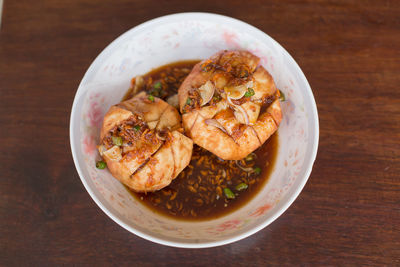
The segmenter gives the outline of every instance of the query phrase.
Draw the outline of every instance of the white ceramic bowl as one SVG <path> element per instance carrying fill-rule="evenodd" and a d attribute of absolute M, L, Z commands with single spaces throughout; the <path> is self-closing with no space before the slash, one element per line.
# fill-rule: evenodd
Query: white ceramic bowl
<path fill-rule="evenodd" d="M 74 162 L 84 186 L 98 206 L 117 223 L 129 231 L 143 238 L 165 245 L 189 248 L 211 247 L 230 243 L 244 238 L 264 228 L 284 212 L 300 193 L 309 176 L 317 153 L 319 130 L 317 110 L 311 89 L 302 71 L 287 51 L 266 34 L 250 25 L 235 19 L 220 15 L 205 13 L 182 13 L 157 18 L 135 27 L 122 35 L 105 48 L 88 69 L 81 82 L 75 97 L 71 114 L 70 127 L 70 140 Z M 279 129 L 279 144 L 278 157 L 270 179 L 261 191 L 244 207 L 224 217 L 208 221 L 194 222 L 177 221 L 158 215 L 142 205 L 130 195 L 122 184 L 112 177 L 108 170 L 99 170 L 95 168 L 95 163 L 99 158 L 96 147 L 103 116 L 110 106 L 119 102 L 129 87 L 131 78 L 137 75 L 146 73 L 153 68 L 175 61 L 187 59 L 205 59 L 221 49 L 247 49 L 261 58 L 261 63 L 272 75 L 278 87 L 285 93 L 287 101 L 282 104 L 283 120 Z"/>

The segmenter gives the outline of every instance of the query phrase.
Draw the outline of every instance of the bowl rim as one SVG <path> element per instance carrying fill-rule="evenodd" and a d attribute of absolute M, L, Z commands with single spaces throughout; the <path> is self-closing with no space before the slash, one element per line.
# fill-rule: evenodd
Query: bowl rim
<path fill-rule="evenodd" d="M 115 222 L 128 231 L 144 239 L 163 245 L 182 248 L 204 248 L 220 246 L 232 243 L 248 237 L 263 229 L 274 221 L 285 212 L 298 196 L 304 187 L 310 176 L 317 154 L 319 139 L 319 118 L 315 99 L 310 86 L 303 72 L 297 63 L 284 47 L 267 34 L 259 29 L 243 21 L 227 16 L 214 13 L 202 12 L 185 12 L 181 13 L 176 13 L 163 16 L 152 19 L 135 26 L 119 36 L 106 46 L 90 65 L 82 79 L 75 94 L 70 116 L 70 129 L 69 133 L 70 137 L 70 145 L 74 164 L 83 185 L 93 200 L 101 210 Z M 77 115 L 77 100 L 82 92 L 82 86 L 88 73 L 93 69 L 99 59 L 109 51 L 114 44 L 125 37 L 132 32 L 137 31 L 150 26 L 158 24 L 163 21 L 179 18 L 190 18 L 195 19 L 203 19 L 211 17 L 225 21 L 229 24 L 240 24 L 257 34 L 269 39 L 276 45 L 282 48 L 282 52 L 289 60 L 305 83 L 311 108 L 311 112 L 314 117 L 315 130 L 313 144 L 310 157 L 310 163 L 304 173 L 299 185 L 293 193 L 279 209 L 263 222 L 251 229 L 241 234 L 225 239 L 216 241 L 196 243 L 188 243 L 171 241 L 153 236 L 145 233 L 125 223 L 104 206 L 86 181 L 78 161 L 76 149 L 80 147 L 77 139 L 74 134 L 75 131 L 74 120 Z"/>

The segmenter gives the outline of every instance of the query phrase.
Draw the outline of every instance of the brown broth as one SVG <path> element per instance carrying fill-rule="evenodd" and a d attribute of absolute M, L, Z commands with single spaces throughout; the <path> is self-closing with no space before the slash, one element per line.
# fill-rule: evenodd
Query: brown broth
<path fill-rule="evenodd" d="M 223 160 L 194 144 L 192 159 L 190 163 L 169 186 L 156 192 L 146 193 L 136 193 L 128 189 L 132 195 L 153 211 L 171 218 L 183 220 L 206 220 L 221 217 L 238 209 L 251 200 L 261 189 L 269 178 L 275 163 L 278 147 L 278 136 L 276 132 L 259 148 L 253 153 L 253 160 L 231 161 Z M 157 68 L 143 76 L 144 84 L 141 89 L 151 93 L 156 83 L 162 83 L 162 90 L 158 92 L 164 100 L 177 93 L 179 86 L 195 64 L 200 61 L 180 61 Z M 228 199 L 224 193 L 224 188 L 228 188 L 235 194 L 235 199 Z M 245 171 L 238 167 L 238 162 L 243 167 L 254 170 L 260 168 L 262 172 L 258 173 Z M 237 184 L 247 184 L 247 189 L 241 190 L 236 189 Z M 134 97 L 131 88 L 125 96 L 124 100 Z"/>
<path fill-rule="evenodd" d="M 183 61 L 180 61 L 161 66 L 151 71 L 143 76 L 144 81 L 144 85 L 141 89 L 165 100 L 172 95 L 177 94 L 179 86 L 190 72 L 194 65 L 201 61 L 198 60 L 187 60 Z M 158 95 L 151 92 L 154 90 L 154 85 L 159 82 L 163 83 L 162 84 L 162 89 L 163 95 Z M 131 98 L 135 95 L 131 87 L 125 95 L 122 100 L 126 100 Z"/>

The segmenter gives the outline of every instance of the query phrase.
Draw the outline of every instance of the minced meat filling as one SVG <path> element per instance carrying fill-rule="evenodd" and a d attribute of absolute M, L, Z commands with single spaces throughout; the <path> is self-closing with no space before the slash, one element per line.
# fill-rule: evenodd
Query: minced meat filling
<path fill-rule="evenodd" d="M 239 86 L 251 81 L 252 73 L 249 67 L 245 64 L 239 64 L 236 62 L 231 60 L 227 60 L 220 56 L 219 58 L 214 61 L 209 59 L 202 63 L 200 67 L 203 72 L 211 72 L 215 75 L 224 75 L 229 82 L 229 86 Z M 186 101 L 185 105 L 183 109 L 184 113 L 186 113 L 199 108 L 201 99 L 198 90 L 193 87 L 188 93 L 188 97 Z M 213 99 L 209 103 L 209 105 L 214 105 L 221 100 L 221 96 L 224 92 L 224 90 L 216 88 Z M 236 105 L 240 105 L 248 101 L 250 101 L 250 97 L 245 97 L 245 96 L 240 99 L 234 100 L 232 98 L 232 102 Z"/>
<path fill-rule="evenodd" d="M 125 147 L 136 147 L 141 146 L 140 152 L 146 150 L 146 146 L 149 149 L 161 143 L 165 140 L 165 136 L 167 136 L 166 130 L 161 130 L 161 131 L 149 129 L 148 125 L 143 121 L 135 113 L 131 117 L 124 121 L 120 124 L 114 127 L 110 130 L 108 135 L 103 139 L 103 143 L 108 150 L 115 145 L 121 145 Z M 130 149 L 125 150 L 130 152 Z M 115 142 L 117 139 L 118 143 Z"/>
<path fill-rule="evenodd" d="M 201 102 L 200 104 L 201 98 L 198 90 L 194 88 L 192 88 L 188 93 L 188 97 L 187 99 L 184 107 L 183 110 L 184 113 L 187 113 L 195 109 L 196 109 L 200 108 Z"/>

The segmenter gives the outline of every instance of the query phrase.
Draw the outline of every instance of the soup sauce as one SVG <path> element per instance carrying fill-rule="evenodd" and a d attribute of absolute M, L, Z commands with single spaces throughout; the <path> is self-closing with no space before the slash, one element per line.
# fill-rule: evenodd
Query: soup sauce
<path fill-rule="evenodd" d="M 128 189 L 132 195 L 149 208 L 158 213 L 175 219 L 188 220 L 206 220 L 221 217 L 236 210 L 251 200 L 260 190 L 269 178 L 275 163 L 278 146 L 278 136 L 276 132 L 259 148 L 244 159 L 237 161 L 223 160 L 199 146 L 194 145 L 192 158 L 190 163 L 169 186 L 156 192 L 136 193 Z M 160 67 L 141 77 L 136 77 L 134 81 L 140 80 L 140 87 L 132 88 L 128 91 L 123 100 L 131 98 L 138 92 L 143 90 L 167 101 L 171 97 L 176 94 L 180 85 L 193 67 L 198 61 L 181 61 Z"/>

